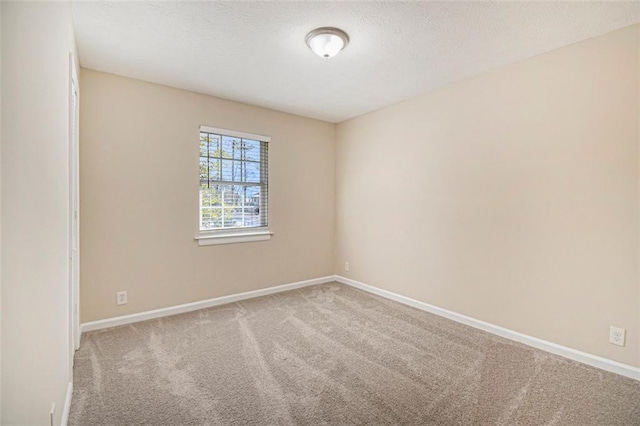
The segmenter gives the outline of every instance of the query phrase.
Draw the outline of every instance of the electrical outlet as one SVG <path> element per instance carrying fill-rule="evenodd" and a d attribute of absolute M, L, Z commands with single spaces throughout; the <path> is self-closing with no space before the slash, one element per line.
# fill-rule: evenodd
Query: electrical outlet
<path fill-rule="evenodd" d="M 347 270 L 347 272 L 350 271 L 350 266 L 349 262 L 346 262 L 345 260 L 344 268 L 346 272 Z"/>
<path fill-rule="evenodd" d="M 125 291 L 120 291 L 118 292 L 117 293 L 117 305 L 123 305 L 127 303 L 127 292 Z"/>
<path fill-rule="evenodd" d="M 610 343 L 616 345 L 620 346 L 624 346 L 625 344 L 625 339 L 626 329 L 612 326 L 610 328 L 610 335 L 609 339 Z"/>
<path fill-rule="evenodd" d="M 50 412 L 50 425 L 52 426 L 56 426 L 55 419 L 55 403 L 52 403 L 51 409 Z"/>

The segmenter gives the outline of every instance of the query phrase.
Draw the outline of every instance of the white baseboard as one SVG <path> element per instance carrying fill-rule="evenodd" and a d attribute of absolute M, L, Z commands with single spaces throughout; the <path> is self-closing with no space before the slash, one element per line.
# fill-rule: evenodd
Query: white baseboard
<path fill-rule="evenodd" d="M 201 309 L 235 302 L 304 287 L 330 282 L 335 280 L 335 275 L 302 281 L 236 294 L 190 303 L 127 315 L 89 322 L 81 324 L 81 332 L 85 332 L 138 322 L 197 310 Z"/>
<path fill-rule="evenodd" d="M 70 412 L 72 396 L 73 392 L 73 383 L 69 381 L 68 385 L 62 415 L 61 422 L 61 426 L 67 426 L 68 421 Z"/>
<path fill-rule="evenodd" d="M 604 370 L 640 381 L 640 368 L 632 366 L 550 342 L 502 327 L 422 302 L 354 280 L 337 275 L 334 280 L 347 285 L 433 314 L 512 340 L 516 341 L 535 348 Z"/>
<path fill-rule="evenodd" d="M 282 285 L 180 305 L 149 311 L 85 323 L 81 324 L 81 331 L 86 332 L 158 318 L 225 304 L 328 282 L 337 281 L 350 286 L 454 321 L 557 355 L 591 366 L 640 381 L 640 368 L 621 363 L 544 340 L 470 317 L 382 289 L 338 275 L 334 275 Z M 72 385 L 70 382 L 63 420 L 67 418 L 71 399 Z"/>

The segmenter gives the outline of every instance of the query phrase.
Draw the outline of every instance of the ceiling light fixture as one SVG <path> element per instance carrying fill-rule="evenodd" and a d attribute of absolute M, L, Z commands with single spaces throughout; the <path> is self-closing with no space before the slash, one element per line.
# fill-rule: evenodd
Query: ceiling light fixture
<path fill-rule="evenodd" d="M 343 31 L 337 28 L 331 27 L 321 27 L 310 32 L 306 37 L 306 42 L 309 47 L 314 53 L 323 58 L 330 58 L 334 56 L 347 46 L 349 39 L 348 35 Z"/>

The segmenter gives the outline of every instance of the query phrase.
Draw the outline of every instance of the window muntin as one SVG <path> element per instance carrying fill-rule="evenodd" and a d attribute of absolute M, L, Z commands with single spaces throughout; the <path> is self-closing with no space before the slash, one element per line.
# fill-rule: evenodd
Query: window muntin
<path fill-rule="evenodd" d="M 238 136 L 238 132 L 204 128 L 200 128 L 200 165 L 199 228 L 200 232 L 227 230 L 238 230 L 250 228 L 266 228 L 268 224 L 268 141 Z"/>

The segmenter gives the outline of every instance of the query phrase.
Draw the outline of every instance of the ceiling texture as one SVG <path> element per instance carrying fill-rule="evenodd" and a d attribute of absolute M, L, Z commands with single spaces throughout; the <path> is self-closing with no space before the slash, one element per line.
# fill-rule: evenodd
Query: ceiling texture
<path fill-rule="evenodd" d="M 332 122 L 339 122 L 501 66 L 640 22 L 640 2 L 414 2 L 218 1 L 201 2 L 185 1 L 73 1 L 73 16 L 81 66 L 88 68 Z M 335 26 L 347 32 L 351 40 L 347 48 L 333 59 L 322 59 L 311 52 L 305 44 L 305 35 L 320 26 Z"/>

